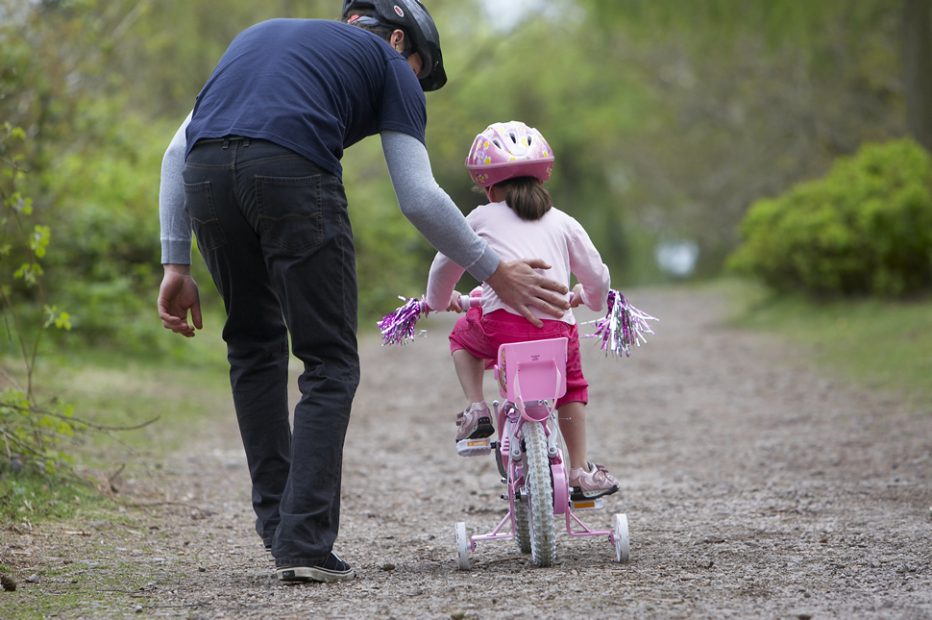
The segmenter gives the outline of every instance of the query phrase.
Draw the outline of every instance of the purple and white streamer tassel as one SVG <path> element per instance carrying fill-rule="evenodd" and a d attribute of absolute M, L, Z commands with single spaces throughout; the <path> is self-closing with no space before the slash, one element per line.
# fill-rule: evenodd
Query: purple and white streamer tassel
<path fill-rule="evenodd" d="M 426 306 L 421 299 L 398 296 L 405 303 L 392 312 L 384 316 L 377 324 L 382 335 L 383 345 L 404 344 L 407 339 L 413 341 L 416 335 L 415 328 L 417 322 L 424 312 Z"/>
<path fill-rule="evenodd" d="M 601 349 L 616 356 L 623 355 L 629 358 L 633 346 L 638 346 L 647 342 L 646 335 L 654 333 L 647 321 L 658 319 L 640 310 L 629 303 L 623 294 L 619 291 L 613 289 L 609 291 L 607 302 L 607 312 L 605 317 L 595 321 L 596 327 L 595 332 L 591 337 L 599 338 Z"/>

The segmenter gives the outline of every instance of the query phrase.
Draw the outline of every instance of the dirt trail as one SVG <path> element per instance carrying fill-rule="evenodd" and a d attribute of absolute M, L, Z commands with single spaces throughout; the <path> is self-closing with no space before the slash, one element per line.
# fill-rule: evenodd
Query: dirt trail
<path fill-rule="evenodd" d="M 631 563 L 618 565 L 607 539 L 560 539 L 558 566 L 535 570 L 512 542 L 479 544 L 470 573 L 456 570 L 453 523 L 464 519 L 471 530 L 488 530 L 504 512 L 501 489 L 491 458 L 462 459 L 452 450 L 453 416 L 462 399 L 446 353 L 447 318 L 430 318 L 428 337 L 404 348 L 382 348 L 372 339 L 363 344 L 363 376 L 346 444 L 342 527 L 336 550 L 359 569 L 359 579 L 349 584 L 281 586 L 272 579 L 272 562 L 253 533 L 246 472 L 231 412 L 217 412 L 213 435 L 195 438 L 186 453 L 174 456 L 152 480 L 180 503 L 135 516 L 116 535 L 113 552 L 134 555 L 146 583 L 123 609 L 83 607 L 76 615 L 213 618 L 372 618 L 761 617 L 774 618 L 839 617 L 930 618 L 932 610 L 932 407 L 908 409 L 895 400 L 820 376 L 795 348 L 766 337 L 723 327 L 724 304 L 709 291 L 633 291 L 634 303 L 662 318 L 655 336 L 630 359 L 605 359 L 593 341 L 583 341 L 584 367 L 591 384 L 590 453 L 619 477 L 623 489 L 601 511 L 582 514 L 593 526 L 608 527 L 613 512 L 627 512 L 631 526 Z M 52 557 L 79 551 L 45 540 Z"/>

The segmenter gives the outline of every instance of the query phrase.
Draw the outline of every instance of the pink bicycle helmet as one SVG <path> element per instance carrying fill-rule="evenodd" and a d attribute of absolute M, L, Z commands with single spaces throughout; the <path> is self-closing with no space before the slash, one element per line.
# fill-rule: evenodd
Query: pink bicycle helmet
<path fill-rule="evenodd" d="M 553 152 L 546 140 L 537 129 L 530 127 L 519 121 L 511 121 L 506 123 L 494 123 L 476 136 L 465 162 L 466 166 L 473 181 L 479 186 L 486 189 L 505 180 L 518 177 L 534 177 L 543 182 L 550 178 L 554 161 Z"/>

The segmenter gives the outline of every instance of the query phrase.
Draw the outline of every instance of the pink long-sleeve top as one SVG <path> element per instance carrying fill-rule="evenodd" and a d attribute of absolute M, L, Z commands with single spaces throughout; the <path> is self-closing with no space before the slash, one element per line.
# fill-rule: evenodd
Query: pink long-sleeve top
<path fill-rule="evenodd" d="M 504 201 L 476 207 L 466 218 L 473 230 L 497 252 L 503 261 L 531 258 L 540 258 L 552 266 L 550 270 L 539 270 L 542 275 L 565 284 L 569 289 L 571 273 L 582 286 L 582 303 L 593 311 L 602 311 L 610 286 L 609 270 L 583 227 L 572 217 L 554 206 L 539 220 L 532 221 L 522 220 Z M 452 293 L 465 270 L 441 253 L 437 253 L 432 263 L 428 279 L 426 300 L 431 309 L 446 310 Z M 485 315 L 500 308 L 517 315 L 515 310 L 505 304 L 487 284 L 482 284 L 482 310 Z M 572 311 L 567 309 L 561 320 L 569 324 L 577 323 Z M 539 318 L 552 320 L 556 318 L 532 308 L 532 312 Z"/>

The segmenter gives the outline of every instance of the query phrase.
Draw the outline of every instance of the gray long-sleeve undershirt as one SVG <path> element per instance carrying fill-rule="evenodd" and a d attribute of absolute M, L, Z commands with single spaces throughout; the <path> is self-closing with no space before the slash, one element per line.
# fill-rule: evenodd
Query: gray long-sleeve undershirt
<path fill-rule="evenodd" d="M 185 130 L 191 119 L 190 113 L 176 132 L 163 157 L 161 171 L 159 197 L 160 237 L 162 251 L 161 264 L 191 264 L 192 227 L 188 213 L 184 207 L 185 200 L 183 179 L 184 157 L 186 141 Z"/>
<path fill-rule="evenodd" d="M 469 226 L 449 195 L 437 184 L 433 176 L 427 151 L 424 145 L 414 137 L 398 132 L 383 132 L 381 136 L 383 151 L 399 206 L 403 214 L 436 249 L 463 267 L 479 281 L 485 280 L 498 266 L 500 258 Z M 189 115 L 174 136 L 163 157 L 161 173 L 159 204 L 163 264 L 190 264 L 192 235 L 190 219 L 184 207 L 184 191 L 182 173 L 184 166 L 185 130 L 190 119 Z"/>

